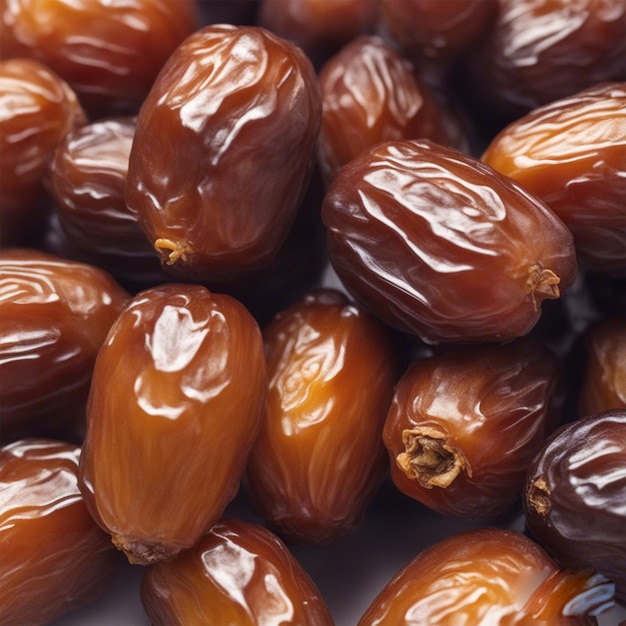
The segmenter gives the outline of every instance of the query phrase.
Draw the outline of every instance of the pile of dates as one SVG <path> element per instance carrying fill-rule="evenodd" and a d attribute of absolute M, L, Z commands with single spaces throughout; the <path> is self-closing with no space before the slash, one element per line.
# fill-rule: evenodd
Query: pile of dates
<path fill-rule="evenodd" d="M 614 626 L 626 616 L 626 6 L 620 0 L 0 0 L 0 624 L 93 623 L 103 606 L 126 602 L 131 590 L 143 612 L 124 618 L 160 626 L 240 625 Z"/>

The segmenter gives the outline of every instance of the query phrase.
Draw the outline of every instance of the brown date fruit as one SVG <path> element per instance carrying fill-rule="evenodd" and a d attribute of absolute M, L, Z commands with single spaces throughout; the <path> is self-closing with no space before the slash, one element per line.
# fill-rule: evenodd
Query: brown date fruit
<path fill-rule="evenodd" d="M 212 25 L 195 32 L 171 55 L 140 110 L 128 171 L 126 197 L 129 208 L 137 213 L 143 228 L 167 268 L 186 280 L 235 274 L 270 264 L 285 240 L 312 174 L 321 114 L 321 106 L 317 79 L 309 59 L 294 45 L 259 27 Z"/>
<path fill-rule="evenodd" d="M 67 83 L 46 66 L 37 61 L 25 59 L 13 59 L 0 62 L 0 177 L 0 242 L 1 246 L 26 245 L 37 231 L 43 231 L 50 202 L 44 186 L 44 176 L 55 149 L 67 133 L 85 123 L 86 117 L 75 93 Z"/>
<path fill-rule="evenodd" d="M 0 587 L 0 623 L 26 625 L 47 623 L 93 600 L 107 587 L 123 563 L 108 536 L 97 526 L 85 507 L 77 483 L 80 447 L 56 440 L 35 438 L 17 441 L 0 449 Z"/>
<path fill-rule="evenodd" d="M 183 625 L 192 624 L 236 624 L 240 626 L 268 626 L 276 624 L 283 626 L 333 626 L 332 617 L 317 588 L 309 576 L 281 540 L 264 527 L 240 520 L 226 518 L 221 520 L 191 548 L 170 561 L 149 565 L 144 572 L 141 588 L 141 597 L 144 608 L 153 624 Z"/>
<path fill-rule="evenodd" d="M 277 533 L 291 542 L 320 544 L 329 542 L 345 534 L 359 523 L 364 511 L 380 484 L 385 466 L 385 451 L 381 437 L 384 420 L 400 370 L 395 343 L 387 329 L 353 303 L 342 293 L 333 289 L 320 289 L 312 292 L 278 315 L 263 331 L 269 383 L 265 414 L 260 434 L 251 451 L 246 475 L 249 493 L 261 516 Z"/>
<path fill-rule="evenodd" d="M 45 436 L 81 437 L 83 432 L 87 397 L 96 356 L 112 324 L 129 298 L 129 294 L 118 285 L 109 274 L 93 266 L 61 258 L 31 249 L 12 248 L 0 251 L 0 429 L 3 442 L 27 436 Z"/>
<path fill-rule="evenodd" d="M 495 169 L 511 178 L 548 204 L 574 234 L 574 241 L 579 257 L 593 270 L 626 274 L 626 83 L 609 83 L 596 86 L 537 108 L 504 128 L 490 143 L 481 158 Z"/>
<path fill-rule="evenodd" d="M 0 54 L 1 58 L 24 57 L 36 59 L 46 64 L 72 86 L 92 119 L 106 115 L 136 112 L 147 94 L 159 70 L 180 42 L 199 26 L 196 0 L 133 0 L 129 2 L 113 2 L 106 0 L 0 0 L 0 26 L 2 30 L 2 46 Z"/>
<path fill-rule="evenodd" d="M 538 342 L 524 338 L 505 346 L 491 345 L 468 346 L 439 353 L 411 364 L 397 385 L 384 427 L 383 438 L 389 454 L 392 480 L 402 492 L 441 513 L 467 519 L 502 521 L 512 513 L 522 493 L 527 467 L 549 433 L 553 417 L 551 411 L 558 375 L 557 362 Z"/>
<path fill-rule="evenodd" d="M 572 234 L 547 206 L 506 177 L 471 156 L 426 140 L 382 142 L 360 154 L 338 172 L 323 201 L 322 216 L 328 231 L 329 257 L 337 274 L 356 299 L 391 326 L 413 333 L 429 343 L 445 342 L 507 341 L 528 333 L 541 316 L 541 301 L 556 298 L 573 283 L 577 268 Z"/>
<path fill-rule="evenodd" d="M 580 626 L 597 624 L 595 617 L 614 605 L 613 585 L 600 575 L 585 571 L 569 571 L 561 569 L 541 547 L 520 532 L 497 528 L 482 528 L 458 533 L 440 541 L 419 554 L 397 573 L 372 602 L 359 621 L 357 626 L 457 626 L 462 623 L 477 626 Z"/>
<path fill-rule="evenodd" d="M 615 583 L 617 598 L 622 602 L 626 601 L 626 409 L 615 409 L 586 416 L 562 426 L 546 441 L 528 469 L 523 501 L 526 525 L 532 536 L 564 567 L 596 569 Z"/>
<path fill-rule="evenodd" d="M 325 180 L 330 181 L 339 168 L 370 146 L 384 140 L 427 138 L 442 144 L 454 145 L 460 149 L 466 147 L 465 135 L 459 121 L 440 102 L 434 91 L 418 76 L 414 65 L 378 36 L 364 35 L 349 43 L 325 63 L 320 72 L 319 77 L 322 100 L 322 122 L 319 141 L 318 158 Z"/>
<path fill-rule="evenodd" d="M 96 359 L 88 405 L 87 431 L 80 462 L 80 487 L 90 512 L 132 563 L 144 564 L 175 556 L 178 552 L 191 547 L 217 521 L 237 492 L 250 448 L 259 431 L 266 390 L 266 374 L 261 331 L 247 309 L 231 296 L 212 293 L 202 286 L 172 283 L 138 292 L 119 315 Z"/>

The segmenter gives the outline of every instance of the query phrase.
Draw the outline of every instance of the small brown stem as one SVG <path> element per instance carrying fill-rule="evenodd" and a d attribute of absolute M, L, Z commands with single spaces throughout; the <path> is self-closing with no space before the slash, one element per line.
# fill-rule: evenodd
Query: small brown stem
<path fill-rule="evenodd" d="M 550 513 L 551 507 L 551 491 L 544 479 L 540 477 L 533 480 L 528 493 L 528 501 L 533 510 L 541 517 L 545 517 Z"/>
<path fill-rule="evenodd" d="M 552 270 L 545 268 L 538 261 L 529 267 L 526 283 L 526 289 L 530 296 L 535 310 L 538 310 L 538 296 L 539 298 L 539 303 L 544 299 L 557 299 L 560 295 L 559 287 L 560 279 Z"/>
<path fill-rule="evenodd" d="M 133 564 L 147 565 L 155 562 L 172 559 L 180 550 L 175 548 L 171 548 L 160 544 L 152 543 L 148 543 L 138 540 L 132 540 L 117 534 L 112 534 L 112 543 L 127 556 L 129 562 Z"/>
<path fill-rule="evenodd" d="M 167 238 L 158 238 L 154 244 L 155 249 L 160 253 L 165 252 L 167 255 L 167 265 L 172 265 L 180 259 L 187 261 L 187 254 L 193 251 L 188 246 L 184 246 L 179 243 Z"/>

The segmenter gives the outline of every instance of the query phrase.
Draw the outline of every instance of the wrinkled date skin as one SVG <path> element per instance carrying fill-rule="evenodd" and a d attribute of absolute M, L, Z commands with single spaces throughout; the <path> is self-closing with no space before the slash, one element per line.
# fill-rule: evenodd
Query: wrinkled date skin
<path fill-rule="evenodd" d="M 103 591 L 123 564 L 108 535 L 99 528 L 86 509 L 77 485 L 77 478 L 80 447 L 56 440 L 31 438 L 15 442 L 0 449 L 0 595 L 0 623 L 5 624 L 45 624 L 91 601 Z"/>
<path fill-rule="evenodd" d="M 626 267 L 626 83 L 611 83 L 600 85 L 540 107 L 507 126 L 492 141 L 481 158 L 490 166 L 521 184 L 530 192 L 543 200 L 560 217 L 573 233 L 578 254 L 593 270 L 625 274 Z"/>
<path fill-rule="evenodd" d="M 277 624 L 299 626 L 333 626 L 332 617 L 313 581 L 279 538 L 264 527 L 244 521 L 226 518 L 221 520 L 191 549 L 180 554 L 174 560 L 153 564 L 146 568 L 141 587 L 141 599 L 146 612 L 153 623 L 180 626 L 191 624 L 236 624 L 240 626 L 269 626 Z"/>
<path fill-rule="evenodd" d="M 130 159 L 126 193 L 127 205 L 139 215 L 140 222 L 166 267 L 188 279 L 235 273 L 258 268 L 272 261 L 287 235 L 312 174 L 321 115 L 321 102 L 314 69 L 304 53 L 294 45 L 259 27 L 216 25 L 204 27 L 186 40 L 168 60 L 140 111 Z"/>
<path fill-rule="evenodd" d="M 50 189 L 55 201 L 54 208 L 67 253 L 105 269 L 132 292 L 169 280 L 169 275 L 161 268 L 159 259 L 139 224 L 136 215 L 128 210 L 124 195 L 129 158 L 136 125 L 135 117 L 116 117 L 101 120 L 88 124 L 68 134 L 55 151 L 48 176 Z"/>
<path fill-rule="evenodd" d="M 523 500 L 527 528 L 535 539 L 565 567 L 595 569 L 610 578 L 615 584 L 617 597 L 624 603 L 626 595 L 626 410 L 616 409 L 583 417 L 562 427 L 552 435 L 536 456 L 528 470 Z"/>
<path fill-rule="evenodd" d="M 534 340 L 521 339 L 508 345 L 468 346 L 416 361 L 409 367 L 396 387 L 384 428 L 384 441 L 389 453 L 393 483 L 404 493 L 439 512 L 467 519 L 498 521 L 510 514 L 521 496 L 528 465 L 545 440 L 551 419 L 551 403 L 557 383 L 558 370 L 555 359 Z"/>
<path fill-rule="evenodd" d="M 269 382 L 266 412 L 261 432 L 251 452 L 247 472 L 249 492 L 261 515 L 280 535 L 292 542 L 307 543 L 326 543 L 346 533 L 356 526 L 379 485 L 383 474 L 385 453 L 381 437 L 384 420 L 399 373 L 399 365 L 394 342 L 386 329 L 337 290 L 323 289 L 312 292 L 278 315 L 265 329 L 264 338 Z"/>
<path fill-rule="evenodd" d="M 237 491 L 251 445 L 259 432 L 266 389 L 266 374 L 261 331 L 249 312 L 231 296 L 214 294 L 202 286 L 172 283 L 140 292 L 128 304 L 114 324 L 98 356 L 89 397 L 87 431 L 80 462 L 80 487 L 92 515 L 133 563 L 144 564 L 171 557 L 193 545 L 215 523 Z"/>
<path fill-rule="evenodd" d="M 26 59 L 13 59 L 0 62 L 0 178 L 0 242 L 3 246 L 14 245 L 24 245 L 36 230 L 43 230 L 49 202 L 44 186 L 44 176 L 55 149 L 66 134 L 86 122 L 86 116 L 75 93 L 67 83 L 42 63 Z"/>
<path fill-rule="evenodd" d="M 319 162 L 326 181 L 330 181 L 340 167 L 355 157 L 365 149 L 381 141 L 400 139 L 429 138 L 436 142 L 466 148 L 465 136 L 459 121 L 439 103 L 431 88 L 419 78 L 415 66 L 378 36 L 364 35 L 347 44 L 323 66 L 319 76 L 322 101 L 322 123 L 318 147 Z"/>
<path fill-rule="evenodd" d="M 542 299 L 556 298 L 573 283 L 577 268 L 572 234 L 547 206 L 502 175 L 464 153 L 425 140 L 384 142 L 364 152 L 340 170 L 323 200 L 322 215 L 328 231 L 329 256 L 338 275 L 356 299 L 391 326 L 416 334 L 428 343 L 447 342 L 506 341 L 527 334 L 539 319 Z"/>
<path fill-rule="evenodd" d="M 494 528 L 486 528 L 459 533 L 443 540 L 422 552 L 399 571 L 373 601 L 359 621 L 357 626 L 457 626 L 462 623 L 477 626 L 509 625 L 514 626 L 579 626 L 596 624 L 595 615 L 613 605 L 613 586 L 604 577 L 585 571 L 570 572 L 560 569 L 540 546 L 517 531 Z"/>
<path fill-rule="evenodd" d="M 0 5 L 0 25 L 2 29 L 2 58 L 23 57 L 36 59 L 44 63 L 66 80 L 78 94 L 81 102 L 92 118 L 119 113 L 136 113 L 163 64 L 179 44 L 199 26 L 196 1 L 192 0 L 133 0 L 121 2 L 106 0 L 1 0 Z"/>
<path fill-rule="evenodd" d="M 0 397 L 2 438 L 4 442 L 25 436 L 38 435 L 79 436 L 83 432 L 87 397 L 96 356 L 111 326 L 130 296 L 109 274 L 93 266 L 61 258 L 31 249 L 12 248 L 0 251 Z"/>

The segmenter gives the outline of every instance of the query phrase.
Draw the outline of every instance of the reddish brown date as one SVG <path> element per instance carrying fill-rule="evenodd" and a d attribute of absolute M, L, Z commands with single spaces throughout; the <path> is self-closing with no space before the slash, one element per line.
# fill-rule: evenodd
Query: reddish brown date
<path fill-rule="evenodd" d="M 442 353 L 413 363 L 398 383 L 384 427 L 384 441 L 389 453 L 393 483 L 404 493 L 439 512 L 467 519 L 500 521 L 510 514 L 521 496 L 528 464 L 544 442 L 551 424 L 551 402 L 555 391 L 558 374 L 555 359 L 535 341 L 521 339 L 508 345 L 471 346 Z"/>
<path fill-rule="evenodd" d="M 333 626 L 332 617 L 312 580 L 281 540 L 264 527 L 233 519 L 222 519 L 192 548 L 172 560 L 147 566 L 142 582 L 141 591 L 142 604 L 153 623 L 180 626 L 191 624 L 236 624 L 240 626 L 255 626 L 275 624 L 299 626 Z"/>
<path fill-rule="evenodd" d="M 68 260 L 30 249 L 7 249 L 0 252 L 0 419 L 3 441 L 34 435 L 80 436 L 84 430 L 85 408 L 93 368 L 96 356 L 112 324 L 130 296 L 118 285 L 109 274 L 93 266 Z"/>
<path fill-rule="evenodd" d="M 512 530 L 486 528 L 457 534 L 439 542 L 421 553 L 400 570 L 373 601 L 359 621 L 357 626 L 456 626 L 463 623 L 478 626 L 508 625 L 515 626 L 583 626 L 597 624 L 595 616 L 614 605 L 613 586 L 603 577 L 592 572 L 563 570 L 556 565 L 544 550 L 521 533 Z"/>
<path fill-rule="evenodd" d="M 346 533 L 359 523 L 365 508 L 378 488 L 384 469 L 385 452 L 381 437 L 384 420 L 399 372 L 399 365 L 394 342 L 388 331 L 340 292 L 326 289 L 312 292 L 278 315 L 265 329 L 264 338 L 269 384 L 266 411 L 261 432 L 251 452 L 247 472 L 249 491 L 262 517 L 282 536 L 290 541 L 304 543 L 326 543 Z"/>
<path fill-rule="evenodd" d="M 217 521 L 237 491 L 251 445 L 259 432 L 266 389 L 266 372 L 260 328 L 246 309 L 230 296 L 215 294 L 200 285 L 170 284 L 142 291 L 131 300 L 115 322 L 97 358 L 89 397 L 87 431 L 80 462 L 80 487 L 90 512 L 132 563 L 148 563 L 174 556 L 180 551 L 191 547 Z"/>
<path fill-rule="evenodd" d="M 39 59 L 66 80 L 79 95 L 81 102 L 93 117 L 123 112 L 136 112 L 145 97 L 162 65 L 181 41 L 198 27 L 197 6 L 195 0 L 133 0 L 129 2 L 112 2 L 108 0 L 3 0 L 0 4 L 0 25 L 2 29 L 2 58 L 25 57 Z"/>
<path fill-rule="evenodd" d="M 26 59 L 13 59 L 0 62 L 0 172 L 0 242 L 3 246 L 12 245 L 24 245 L 33 238 L 33 233 L 43 230 L 48 211 L 49 199 L 44 187 L 44 176 L 54 150 L 68 132 L 86 122 L 85 114 L 74 92 L 66 82 L 42 63 Z"/>
<path fill-rule="evenodd" d="M 596 86 L 538 108 L 507 126 L 493 139 L 482 156 L 484 162 L 521 184 L 529 191 L 546 202 L 571 230 L 579 257 L 594 270 L 624 274 L 626 268 L 626 83 L 609 83 Z"/>
<path fill-rule="evenodd" d="M 86 509 L 77 485 L 77 478 L 80 448 L 64 442 L 45 439 L 26 439 L 15 442 L 0 449 L 0 542 L 2 557 L 0 561 L 0 624 L 42 624 L 50 622 L 70 611 L 91 601 L 101 593 L 111 581 L 122 562 L 109 537 L 97 526 Z"/>
<path fill-rule="evenodd" d="M 535 539 L 565 567 L 596 569 L 615 582 L 617 596 L 623 603 L 626 599 L 626 409 L 616 409 L 587 416 L 563 426 L 551 436 L 538 453 L 528 469 L 523 501 L 527 528 Z"/>
<path fill-rule="evenodd" d="M 168 269 L 189 279 L 229 274 L 255 269 L 272 262 L 288 233 L 311 176 L 321 115 L 320 95 L 313 67 L 303 52 L 292 44 L 258 27 L 218 25 L 204 27 L 186 40 L 169 59 L 141 109 L 130 157 L 126 196 L 130 208 L 137 213 L 147 235 Z"/>
<path fill-rule="evenodd" d="M 571 233 L 545 204 L 499 173 L 467 154 L 426 141 L 391 141 L 374 146 L 339 170 L 324 199 L 322 215 L 328 231 L 329 255 L 336 272 L 355 298 L 390 325 L 415 334 L 428 342 L 507 341 L 526 334 L 539 321 L 542 300 L 557 297 L 573 283 L 577 266 Z"/>

